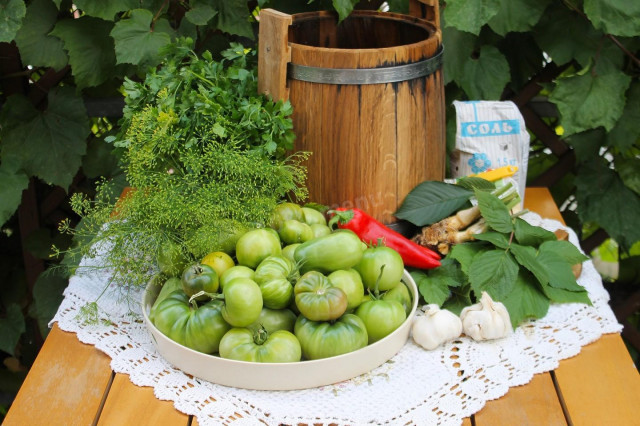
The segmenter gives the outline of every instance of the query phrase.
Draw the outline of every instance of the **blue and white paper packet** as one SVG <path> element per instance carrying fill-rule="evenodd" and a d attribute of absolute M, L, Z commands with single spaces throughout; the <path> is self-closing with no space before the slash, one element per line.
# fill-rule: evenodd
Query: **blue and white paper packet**
<path fill-rule="evenodd" d="M 454 101 L 457 121 L 455 148 L 451 156 L 451 172 L 453 178 L 466 176 L 509 165 L 519 167 L 513 178 L 517 184 L 519 194 L 524 200 L 530 141 L 530 137 L 519 109 L 512 101 Z"/>

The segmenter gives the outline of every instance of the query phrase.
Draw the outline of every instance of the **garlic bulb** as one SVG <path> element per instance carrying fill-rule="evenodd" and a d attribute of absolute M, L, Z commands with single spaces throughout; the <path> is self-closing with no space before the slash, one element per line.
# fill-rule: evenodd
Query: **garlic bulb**
<path fill-rule="evenodd" d="M 496 339 L 504 337 L 512 332 L 512 328 L 508 311 L 502 303 L 493 301 L 487 292 L 482 292 L 479 303 L 464 308 L 460 315 L 463 327 L 464 333 L 477 341 L 484 340 Z"/>
<path fill-rule="evenodd" d="M 460 318 L 448 310 L 442 310 L 435 304 L 430 304 L 422 308 L 426 312 L 414 320 L 412 327 L 412 332 L 413 340 L 419 345 L 428 350 L 432 350 L 445 342 L 456 338 L 462 334 L 462 324 Z"/>

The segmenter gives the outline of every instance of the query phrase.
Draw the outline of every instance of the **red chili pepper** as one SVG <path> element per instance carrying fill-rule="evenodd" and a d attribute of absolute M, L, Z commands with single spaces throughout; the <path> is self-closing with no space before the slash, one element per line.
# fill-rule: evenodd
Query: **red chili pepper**
<path fill-rule="evenodd" d="M 348 229 L 356 233 L 364 243 L 371 243 L 377 241 L 382 238 L 385 245 L 397 251 L 401 256 L 406 266 L 414 267 L 424 269 L 431 269 L 440 266 L 440 256 L 435 252 L 408 239 L 401 234 L 391 229 L 361 210 L 356 208 L 349 209 L 345 208 L 337 208 L 329 212 L 334 215 L 329 224 L 335 224 L 342 229 Z"/>

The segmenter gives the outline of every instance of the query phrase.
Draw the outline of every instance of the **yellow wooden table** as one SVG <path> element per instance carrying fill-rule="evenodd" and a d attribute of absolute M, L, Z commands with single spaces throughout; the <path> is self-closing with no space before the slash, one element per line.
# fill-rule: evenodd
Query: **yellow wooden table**
<path fill-rule="evenodd" d="M 134 386 L 126 375 L 113 373 L 110 367 L 110 358 L 93 346 L 81 343 L 73 333 L 64 332 L 54 325 L 2 425 L 185 425 L 197 424 L 197 420 L 176 410 L 171 402 L 157 400 L 151 388 Z M 464 421 L 464 425 L 612 425 L 616 426 L 640 425 L 640 377 L 619 334 L 609 334 L 584 347 L 577 356 L 561 361 L 557 370 L 535 375 L 529 384 L 512 388 L 500 399 L 488 402 L 482 410 Z M 525 195 L 525 207 L 545 217 L 562 221 L 559 211 L 546 188 L 529 188 Z"/>

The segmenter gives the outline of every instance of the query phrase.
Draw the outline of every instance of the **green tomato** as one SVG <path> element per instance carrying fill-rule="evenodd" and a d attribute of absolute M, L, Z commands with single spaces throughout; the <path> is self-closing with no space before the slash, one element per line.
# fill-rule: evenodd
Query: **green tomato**
<path fill-rule="evenodd" d="M 304 216 L 304 222 L 309 225 L 318 224 L 327 226 L 327 222 L 325 217 L 322 213 L 317 210 L 307 207 L 302 207 L 302 211 Z"/>
<path fill-rule="evenodd" d="M 295 323 L 297 316 L 294 312 L 289 309 L 272 309 L 264 307 L 263 308 L 258 319 L 247 327 L 253 331 L 256 331 L 262 327 L 264 327 L 267 332 L 272 333 L 278 330 L 285 330 L 293 332 Z"/>
<path fill-rule="evenodd" d="M 263 302 L 266 307 L 274 309 L 281 309 L 287 307 L 291 302 L 293 298 L 293 283 L 299 278 L 299 274 L 293 262 L 287 258 L 281 255 L 267 257 L 261 262 L 256 269 L 254 279 L 259 286 L 262 293 Z"/>
<path fill-rule="evenodd" d="M 284 221 L 278 231 L 278 234 L 282 242 L 286 244 L 290 244 L 306 242 L 314 237 L 313 229 L 307 224 L 294 219 Z"/>
<path fill-rule="evenodd" d="M 224 319 L 221 312 L 223 304 L 220 300 L 212 300 L 198 307 L 193 304 L 189 303 L 189 297 L 183 291 L 174 291 L 156 306 L 153 322 L 157 329 L 171 339 L 180 344 L 197 351 L 210 354 L 217 352 L 222 338 L 231 327 Z"/>
<path fill-rule="evenodd" d="M 329 234 L 306 242 L 298 246 L 294 254 L 295 261 L 301 265 L 301 272 L 306 272 L 314 270 L 328 274 L 336 270 L 352 268 L 358 264 L 362 258 L 363 253 L 362 248 L 362 243 L 358 236 L 353 232 L 349 230 L 337 230 Z"/>
<path fill-rule="evenodd" d="M 348 303 L 347 308 L 348 311 L 355 309 L 361 303 L 364 296 L 364 286 L 361 278 L 358 272 L 354 269 L 347 270 L 341 270 L 335 271 L 328 275 L 328 278 L 332 285 L 341 289 L 346 294 Z"/>
<path fill-rule="evenodd" d="M 260 315 L 263 305 L 262 295 L 260 288 L 256 282 L 248 278 L 237 278 L 227 283 L 223 289 L 224 301 L 224 305 L 222 309 L 222 315 L 227 322 L 234 327 L 245 327 L 256 321 Z"/>
<path fill-rule="evenodd" d="M 372 291 L 385 291 L 391 289 L 401 280 L 404 270 L 404 264 L 402 258 L 398 252 L 386 246 L 370 247 L 364 251 L 362 258 L 357 268 L 362 278 L 365 287 Z"/>
<path fill-rule="evenodd" d="M 211 266 L 203 264 L 195 264 L 185 268 L 181 279 L 183 291 L 190 297 L 202 291 L 209 293 L 217 293 L 219 286 L 219 279 L 217 273 Z M 207 300 L 209 296 L 203 295 L 196 298 L 197 301 Z"/>
<path fill-rule="evenodd" d="M 313 233 L 313 238 L 318 238 L 327 235 L 331 234 L 332 230 L 327 225 L 317 224 L 311 224 L 310 226 Z"/>
<path fill-rule="evenodd" d="M 255 269 L 262 260 L 269 256 L 281 254 L 281 243 L 275 231 L 264 228 L 250 230 L 240 237 L 236 245 L 236 257 L 239 264 Z"/>
<path fill-rule="evenodd" d="M 407 315 L 411 312 L 412 308 L 412 297 L 410 292 L 407 286 L 403 282 L 399 282 L 396 286 L 385 292 L 382 296 L 382 300 L 395 300 L 399 302 L 403 307 Z"/>
<path fill-rule="evenodd" d="M 168 296 L 172 293 L 176 291 L 182 291 L 182 283 L 180 279 L 175 277 L 172 277 L 165 281 L 154 303 L 151 308 L 149 313 L 149 317 L 153 323 L 155 315 L 155 312 L 159 304 Z"/>
<path fill-rule="evenodd" d="M 219 352 L 221 357 L 240 361 L 255 362 L 273 363 L 296 362 L 301 360 L 301 347 L 299 342 L 295 335 L 289 331 L 283 330 L 276 331 L 270 334 L 264 329 L 255 332 L 246 328 L 233 328 L 225 334 L 220 343 L 220 348 Z"/>
<path fill-rule="evenodd" d="M 366 327 L 368 336 L 368 343 L 371 344 L 383 338 L 391 333 L 399 327 L 406 320 L 406 314 L 402 305 L 398 302 L 394 300 L 383 300 L 373 300 L 362 303 L 356 310 L 356 315 L 361 318 Z"/>
<path fill-rule="evenodd" d="M 366 327 L 362 320 L 357 316 L 353 314 L 346 314 L 335 321 L 313 321 L 302 316 L 299 316 L 294 327 L 294 332 L 300 343 L 302 350 L 303 357 L 310 360 L 326 358 L 352 352 L 367 346 L 368 338 Z"/>
<path fill-rule="evenodd" d="M 219 280 L 220 288 L 223 289 L 226 284 L 230 281 L 236 278 L 246 278 L 253 279 L 254 277 L 255 271 L 247 266 L 241 265 L 237 265 L 228 269 L 221 275 Z"/>
<path fill-rule="evenodd" d="M 327 321 L 336 319 L 343 315 L 346 311 L 348 304 L 347 296 L 343 290 L 332 285 L 328 278 L 321 273 L 316 271 L 310 271 L 301 277 L 294 286 L 295 302 L 297 307 L 301 314 L 307 318 L 314 321 Z"/>
<path fill-rule="evenodd" d="M 160 246 L 157 256 L 157 263 L 161 273 L 171 277 L 177 277 L 183 270 L 186 266 L 188 262 L 187 258 L 181 249 L 179 245 L 170 241 L 168 241 Z"/>
<path fill-rule="evenodd" d="M 282 255 L 290 260 L 295 263 L 294 253 L 298 246 L 300 246 L 300 243 L 293 243 L 295 244 L 286 245 L 282 250 Z"/>
<path fill-rule="evenodd" d="M 304 223 L 304 214 L 301 206 L 297 204 L 289 202 L 285 202 L 276 206 L 272 214 L 271 229 L 279 230 L 286 220 L 296 220 Z"/>

